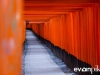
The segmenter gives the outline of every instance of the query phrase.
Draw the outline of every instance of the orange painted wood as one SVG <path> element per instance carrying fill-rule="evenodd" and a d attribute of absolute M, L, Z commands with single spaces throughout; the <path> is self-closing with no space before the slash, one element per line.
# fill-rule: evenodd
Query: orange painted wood
<path fill-rule="evenodd" d="M 73 34 L 74 40 L 73 38 L 74 42 L 74 56 L 79 59 L 80 57 L 80 23 L 79 25 L 80 21 L 79 16 L 79 11 L 77 11 L 73 13 Z"/>
<path fill-rule="evenodd" d="M 85 7 L 80 10 L 78 10 L 71 12 L 55 16 L 56 17 L 49 18 L 51 19 L 45 22 L 43 23 L 45 24 L 39 24 L 41 25 L 34 24 L 34 27 L 32 24 L 32 29 L 39 35 L 44 38 L 48 40 L 53 44 L 56 46 L 61 47 L 59 48 L 64 49 L 69 53 L 73 55 L 78 59 L 89 64 L 93 67 L 95 67 L 95 65 L 100 65 L 99 57 L 100 51 L 100 46 L 99 48 L 100 44 L 99 38 L 98 17 L 98 4 L 93 4 L 88 7 Z M 56 8 L 58 9 L 57 6 Z"/>
<path fill-rule="evenodd" d="M 32 28 L 32 24 L 30 23 L 25 27 L 28 28 Z"/>
<path fill-rule="evenodd" d="M 98 37 L 98 27 L 99 23 L 98 25 L 99 18 L 98 20 L 98 13 L 99 15 L 98 11 L 99 7 L 98 9 L 99 6 L 97 2 L 96 4 L 93 5 L 93 12 L 94 16 L 93 14 L 94 19 L 93 17 L 94 21 L 94 39 L 95 43 L 94 41 L 95 45 L 95 51 L 94 49 L 95 53 L 95 58 L 94 62 L 95 60 L 94 65 L 97 64 L 98 64 L 99 67 L 100 65 L 100 63 L 98 63 L 99 59 L 98 50 L 99 50 L 98 41 L 99 40 Z"/>
<path fill-rule="evenodd" d="M 99 18 L 97 19 L 99 19 L 98 22 L 99 20 L 98 24 L 99 22 L 98 27 L 98 59 L 100 59 L 100 13 L 99 15 L 100 11 L 100 0 L 99 2 L 99 6 L 98 10 L 99 8 L 98 15 Z M 98 63 L 100 67 L 100 60 L 98 60 Z"/>
<path fill-rule="evenodd" d="M 64 35 L 64 30 L 66 23 L 66 15 L 60 15 L 60 21 L 59 19 L 60 26 L 59 24 L 60 32 L 60 42 L 61 40 L 60 47 L 62 49 L 64 49 L 64 40 L 65 42 Z"/>
<path fill-rule="evenodd" d="M 26 36 L 26 23 L 27 22 L 23 21 L 23 30 L 22 28 L 23 34 L 23 38 L 22 39 L 24 43 Z"/>
<path fill-rule="evenodd" d="M 22 28 L 23 30 L 22 14 L 22 0 L 0 0 L 0 75 L 19 75 L 21 74 L 21 70 L 22 66 L 21 65 L 22 61 L 21 63 L 22 59 L 22 42 L 23 44 L 22 40 L 23 42 L 22 38 L 23 34 Z"/>

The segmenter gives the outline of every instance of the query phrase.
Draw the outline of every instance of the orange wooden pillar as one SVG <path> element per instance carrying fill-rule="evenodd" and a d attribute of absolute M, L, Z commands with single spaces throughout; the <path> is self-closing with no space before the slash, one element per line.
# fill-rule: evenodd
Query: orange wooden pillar
<path fill-rule="evenodd" d="M 44 31 L 44 35 L 46 40 L 49 40 L 49 34 L 50 36 L 49 29 L 49 21 L 48 21 L 44 23 L 45 28 Z"/>
<path fill-rule="evenodd" d="M 94 36 L 95 40 L 94 39 L 95 43 L 94 41 L 95 45 L 95 51 L 94 49 L 95 53 L 95 60 L 94 64 L 98 65 L 100 68 L 100 61 L 99 63 L 100 59 L 99 54 L 100 56 L 100 54 L 97 53 L 99 53 L 99 49 L 100 45 L 97 43 L 99 42 L 98 35 L 99 32 L 98 31 L 99 26 L 98 28 L 99 23 L 98 23 L 100 19 L 98 19 L 99 17 L 98 18 L 100 11 L 98 14 L 99 9 L 98 11 L 99 7 L 99 4 L 97 3 L 96 2 L 93 6 L 93 12 L 94 16 L 93 14 L 94 18 L 94 30 L 95 38 Z M 99 30 L 100 30 L 100 29 L 99 28 Z"/>
<path fill-rule="evenodd" d="M 73 13 L 73 35 L 74 39 L 73 37 L 74 43 L 74 56 L 79 59 L 80 57 L 80 30 L 79 17 L 79 11 L 77 11 Z"/>
<path fill-rule="evenodd" d="M 31 29 L 32 28 L 32 24 L 30 22 L 26 27 L 26 28 L 30 28 Z"/>
<path fill-rule="evenodd" d="M 22 39 L 24 43 L 26 36 L 26 23 L 27 22 L 23 21 L 23 29 L 22 30 L 23 34 L 22 38 L 23 37 Z"/>
<path fill-rule="evenodd" d="M 100 0 L 99 1 L 99 9 L 98 14 L 99 18 L 98 23 L 99 23 L 98 26 L 98 60 L 99 58 L 98 63 L 100 68 Z"/>
<path fill-rule="evenodd" d="M 22 29 L 23 25 L 22 27 L 23 24 L 21 18 L 22 20 L 21 16 L 22 12 L 22 0 L 0 0 L 0 75 L 21 75 L 21 63 L 22 57 L 21 59 L 22 53 L 22 40 L 23 42 L 22 38 L 23 34 L 22 36 Z"/>

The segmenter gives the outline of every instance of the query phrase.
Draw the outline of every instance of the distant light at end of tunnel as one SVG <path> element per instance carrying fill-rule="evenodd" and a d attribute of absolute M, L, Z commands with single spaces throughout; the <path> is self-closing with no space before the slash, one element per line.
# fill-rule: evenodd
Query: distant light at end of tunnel
<path fill-rule="evenodd" d="M 31 23 L 46 23 L 44 22 L 28 22 Z"/>

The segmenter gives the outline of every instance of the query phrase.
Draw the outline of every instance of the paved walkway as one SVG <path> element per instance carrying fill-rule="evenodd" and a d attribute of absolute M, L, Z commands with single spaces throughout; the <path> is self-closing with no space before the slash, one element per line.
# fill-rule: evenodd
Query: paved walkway
<path fill-rule="evenodd" d="M 24 67 L 24 75 L 75 75 L 72 73 L 65 74 L 54 61 L 53 61 L 45 47 L 41 44 L 41 43 L 35 36 L 31 31 L 27 30 L 26 35 L 27 35 L 26 38 L 28 44 L 27 49 L 24 53 L 24 63 L 23 61 Z"/>

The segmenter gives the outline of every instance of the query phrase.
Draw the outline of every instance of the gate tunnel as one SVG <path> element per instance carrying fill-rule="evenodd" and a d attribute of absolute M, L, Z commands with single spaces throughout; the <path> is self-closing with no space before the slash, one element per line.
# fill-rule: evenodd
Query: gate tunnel
<path fill-rule="evenodd" d="M 98 0 L 0 0 L 0 48 L 0 75 L 19 75 L 21 74 L 22 66 L 22 54 L 24 50 L 23 47 L 26 37 L 26 29 L 28 29 L 32 31 L 38 39 L 42 41 L 42 43 L 46 45 L 53 52 L 55 56 L 62 60 L 69 68 L 73 70 L 75 67 L 79 67 L 83 68 L 84 67 L 88 67 L 95 68 L 96 66 L 100 67 L 100 19 L 100 1 Z M 92 74 L 96 75 L 99 75 L 99 70 L 98 69 Z M 82 72 L 80 72 L 76 74 L 83 75 L 87 75 Z"/>

